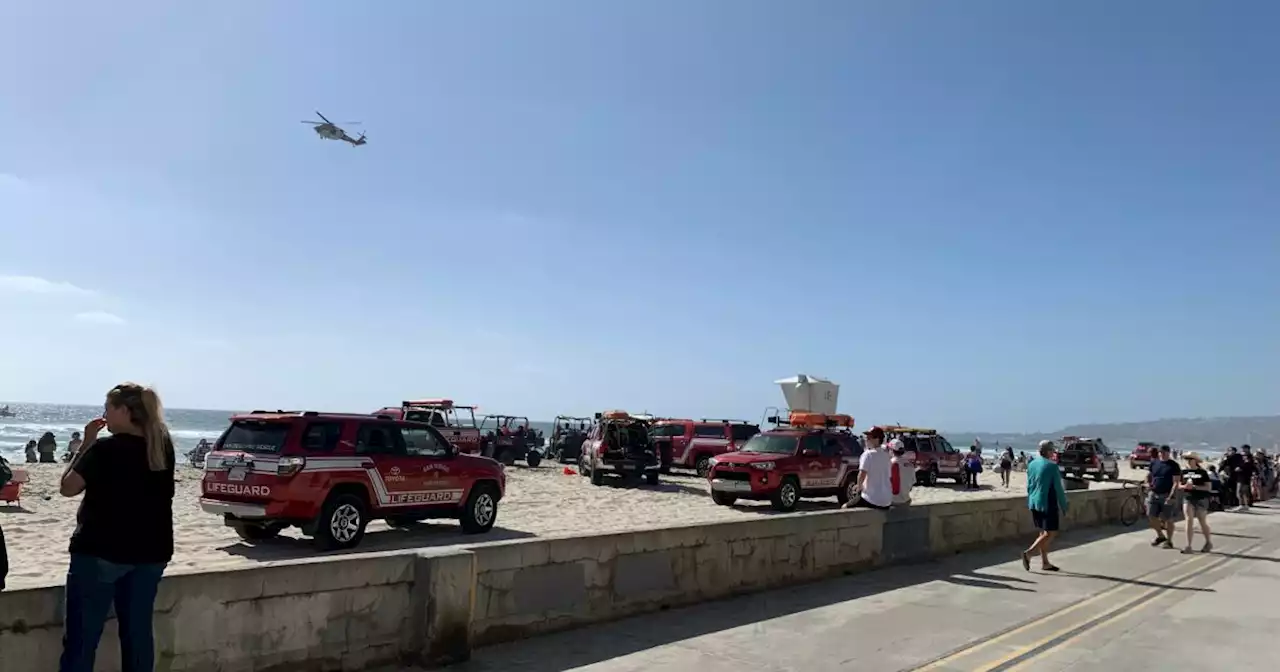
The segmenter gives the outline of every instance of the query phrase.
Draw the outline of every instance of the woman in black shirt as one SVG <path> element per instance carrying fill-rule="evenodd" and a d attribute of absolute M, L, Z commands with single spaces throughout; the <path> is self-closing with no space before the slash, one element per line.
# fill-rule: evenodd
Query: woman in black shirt
<path fill-rule="evenodd" d="M 1182 552 L 1186 554 L 1193 553 L 1192 547 L 1195 524 L 1198 520 L 1205 543 L 1200 552 L 1206 553 L 1212 551 L 1211 532 L 1207 520 L 1213 485 L 1210 475 L 1203 467 L 1201 458 L 1197 452 L 1184 453 L 1184 457 L 1189 467 L 1181 472 L 1182 482 L 1180 488 L 1185 492 L 1185 512 L 1187 520 L 1186 534 L 1187 542 Z"/>
<path fill-rule="evenodd" d="M 174 452 L 159 398 L 152 389 L 126 382 L 108 391 L 103 415 L 85 425 L 82 446 L 63 475 L 60 492 L 69 498 L 84 493 L 70 545 L 71 562 L 67 577 L 65 627 L 60 672 L 93 672 L 96 649 L 111 605 L 116 606 L 123 672 L 150 672 L 154 669 L 153 610 L 160 579 L 173 551 L 172 501 L 174 494 Z M 102 428 L 108 429 L 112 436 L 97 439 Z"/>

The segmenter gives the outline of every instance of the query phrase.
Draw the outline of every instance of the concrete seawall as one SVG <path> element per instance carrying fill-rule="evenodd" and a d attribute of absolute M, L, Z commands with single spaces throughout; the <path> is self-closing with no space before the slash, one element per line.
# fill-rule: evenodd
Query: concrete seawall
<path fill-rule="evenodd" d="M 373 665 L 464 660 L 475 647 L 676 606 L 865 570 L 886 563 L 919 560 L 1029 536 L 1034 532 L 1022 497 L 999 499 L 917 506 L 886 512 L 860 510 L 762 516 L 758 519 L 593 536 L 502 542 L 468 549 L 375 554 L 285 562 L 236 570 L 165 577 L 156 606 L 157 670 L 226 672 L 360 670 Z M 62 630 L 61 586 L 0 593 L 0 671 L 41 672 L 56 668 Z M 1069 493 L 1071 507 L 1064 519 L 1064 530 L 1117 521 L 1126 490 L 1105 489 Z M 113 672 L 119 668 L 114 620 L 103 637 L 97 670 Z"/>

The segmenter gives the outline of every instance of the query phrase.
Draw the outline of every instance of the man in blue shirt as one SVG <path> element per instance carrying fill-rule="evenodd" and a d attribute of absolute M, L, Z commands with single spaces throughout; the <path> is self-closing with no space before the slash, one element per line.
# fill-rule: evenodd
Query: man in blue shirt
<path fill-rule="evenodd" d="M 1169 549 L 1173 548 L 1172 541 L 1181 509 L 1177 490 L 1174 486 L 1181 480 L 1181 469 L 1178 463 L 1172 459 L 1170 445 L 1161 445 L 1159 451 L 1159 458 L 1151 463 L 1148 478 L 1150 490 L 1147 503 L 1148 515 L 1151 528 L 1157 533 L 1152 545 Z"/>
<path fill-rule="evenodd" d="M 1045 440 L 1039 443 L 1039 457 L 1031 462 L 1027 469 L 1028 503 L 1035 525 L 1041 532 L 1031 546 L 1020 555 L 1025 570 L 1030 570 L 1030 558 L 1033 553 L 1040 554 L 1042 571 L 1057 572 L 1059 568 L 1051 564 L 1048 557 L 1048 549 L 1060 526 L 1060 514 L 1065 513 L 1069 507 L 1059 466 L 1053 459 L 1056 449 L 1052 441 Z"/>

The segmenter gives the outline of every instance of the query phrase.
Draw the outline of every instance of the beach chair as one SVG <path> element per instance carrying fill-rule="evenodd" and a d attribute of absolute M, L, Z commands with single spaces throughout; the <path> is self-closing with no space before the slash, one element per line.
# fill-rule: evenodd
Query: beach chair
<path fill-rule="evenodd" d="M 13 477 L 9 482 L 0 487 L 0 502 L 7 504 L 20 503 L 22 484 L 29 482 L 29 475 L 24 469 L 13 469 Z"/>

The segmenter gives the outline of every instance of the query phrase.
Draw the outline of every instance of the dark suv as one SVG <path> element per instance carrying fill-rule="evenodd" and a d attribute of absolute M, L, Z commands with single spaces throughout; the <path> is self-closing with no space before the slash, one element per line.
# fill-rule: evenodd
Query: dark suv
<path fill-rule="evenodd" d="M 660 457 L 664 472 L 674 466 L 695 469 L 699 476 L 705 477 L 712 457 L 739 449 L 746 441 L 760 432 L 760 427 L 756 424 L 739 420 L 702 419 L 697 421 L 688 419 L 663 419 L 654 422 L 650 428 L 650 436 Z"/>
<path fill-rule="evenodd" d="M 579 462 L 580 474 L 589 477 L 593 485 L 602 485 L 605 473 L 612 473 L 626 479 L 643 476 L 649 485 L 659 484 L 660 463 L 648 434 L 648 423 L 623 411 L 610 411 L 597 414 L 597 421 L 588 434 L 583 444 Z"/>
<path fill-rule="evenodd" d="M 463 454 L 430 424 L 404 421 L 381 415 L 256 411 L 234 417 L 206 459 L 200 504 L 205 512 L 219 515 L 246 540 L 270 539 L 288 526 L 298 526 L 323 549 L 352 548 L 360 542 L 370 519 L 382 518 L 395 527 L 431 518 L 457 518 L 466 533 L 486 532 L 493 527 L 505 488 L 504 467 L 490 458 Z"/>

